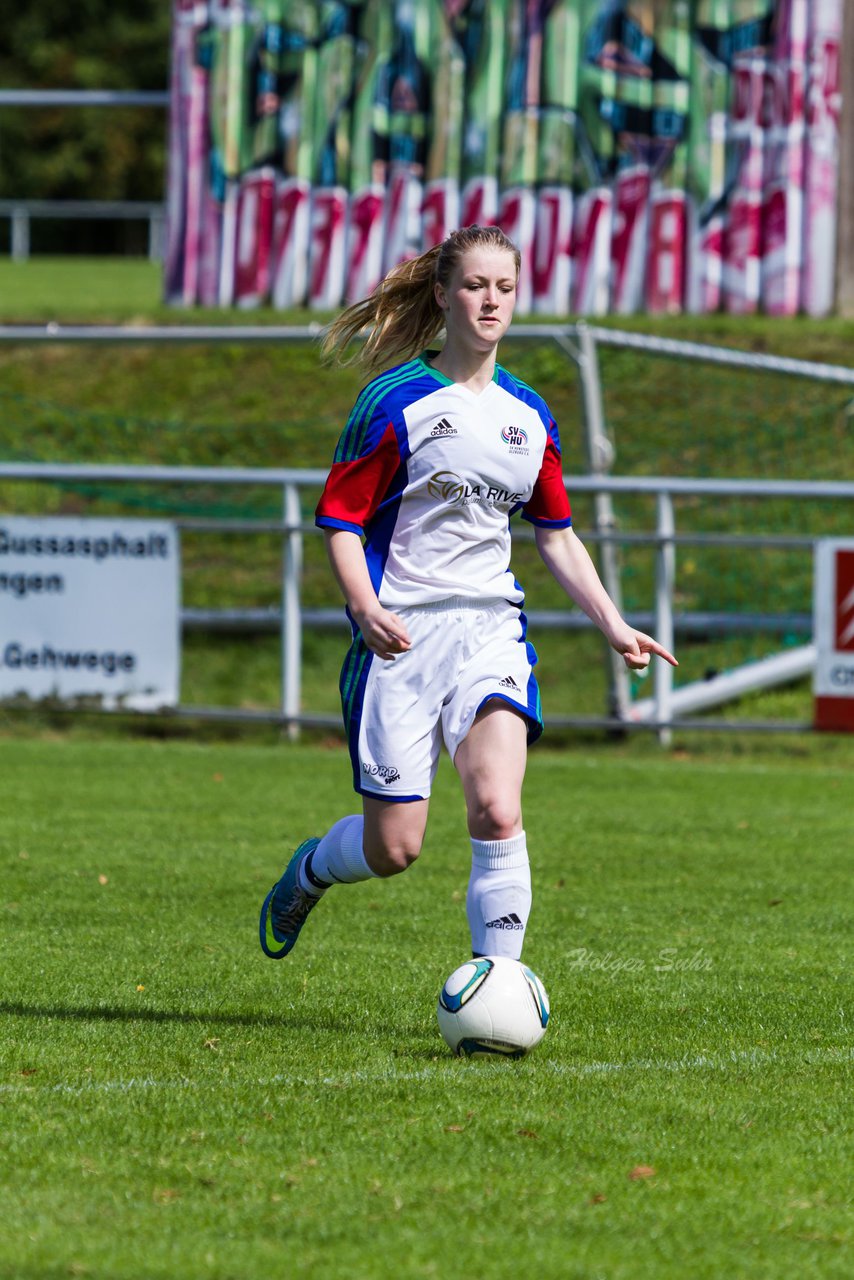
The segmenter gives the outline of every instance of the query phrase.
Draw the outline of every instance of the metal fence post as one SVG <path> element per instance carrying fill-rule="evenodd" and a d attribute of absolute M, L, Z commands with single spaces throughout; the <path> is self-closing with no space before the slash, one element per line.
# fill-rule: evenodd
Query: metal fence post
<path fill-rule="evenodd" d="M 589 469 L 591 474 L 606 476 L 610 471 L 614 458 L 614 449 L 606 429 L 595 338 L 588 326 L 581 322 L 577 326 L 579 353 L 578 365 L 584 414 Z M 622 613 L 622 597 L 618 546 L 610 537 L 617 526 L 610 492 L 597 492 L 593 495 L 595 531 L 605 537 L 599 547 L 599 562 L 603 584 L 617 607 Z M 629 675 L 622 657 L 609 648 L 610 700 L 609 714 L 621 720 L 628 720 L 631 701 Z"/>
<path fill-rule="evenodd" d="M 672 496 L 667 492 L 658 492 L 657 499 L 656 600 L 655 605 L 656 627 L 656 639 L 666 648 L 672 652 L 674 645 L 673 600 L 675 577 L 675 522 Z M 659 724 L 669 724 L 672 714 L 671 698 L 673 687 L 673 668 L 662 659 L 654 659 L 654 687 L 656 718 Z M 672 729 L 661 727 L 658 731 L 659 742 L 664 746 L 670 746 L 672 739 Z"/>
<path fill-rule="evenodd" d="M 166 220 L 164 211 L 160 209 L 154 209 L 148 215 L 148 260 L 154 262 L 164 261 L 165 256 L 166 234 Z"/>
<path fill-rule="evenodd" d="M 11 213 L 11 259 L 18 261 L 23 261 L 28 259 L 30 255 L 30 220 L 28 211 L 21 207 L 16 207 Z"/>
<path fill-rule="evenodd" d="M 301 696 L 301 648 L 302 626 L 300 591 L 303 553 L 299 491 L 295 484 L 285 484 L 283 494 L 284 540 L 282 562 L 281 635 L 281 711 L 286 723 L 288 736 L 292 739 L 299 737 L 299 719 Z"/>

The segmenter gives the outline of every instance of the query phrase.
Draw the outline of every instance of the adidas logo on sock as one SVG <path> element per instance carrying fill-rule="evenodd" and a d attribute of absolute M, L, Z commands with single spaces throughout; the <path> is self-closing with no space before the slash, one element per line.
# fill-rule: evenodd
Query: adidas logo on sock
<path fill-rule="evenodd" d="M 519 693 L 519 687 L 513 678 L 514 677 L 508 675 L 499 682 L 499 687 L 512 689 Z"/>
<path fill-rule="evenodd" d="M 454 436 L 458 434 L 457 429 L 445 418 L 441 418 L 433 427 L 430 433 L 430 438 L 436 438 Z"/>
<path fill-rule="evenodd" d="M 486 923 L 485 927 L 489 929 L 516 930 L 524 930 L 524 924 L 516 913 L 511 913 Z"/>

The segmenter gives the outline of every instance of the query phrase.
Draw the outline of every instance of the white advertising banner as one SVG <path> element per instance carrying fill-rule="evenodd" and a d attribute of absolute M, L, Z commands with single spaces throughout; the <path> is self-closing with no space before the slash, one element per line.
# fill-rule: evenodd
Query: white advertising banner
<path fill-rule="evenodd" d="M 107 708 L 122 705 L 144 710 L 176 705 L 179 699 L 180 643 L 179 534 L 172 523 L 120 518 L 0 517 L 0 699 L 17 696 L 100 699 Z"/>
<path fill-rule="evenodd" d="M 816 728 L 832 730 L 854 730 L 854 540 L 823 539 L 816 545 L 814 585 L 814 636 L 817 652 L 814 684 Z"/>

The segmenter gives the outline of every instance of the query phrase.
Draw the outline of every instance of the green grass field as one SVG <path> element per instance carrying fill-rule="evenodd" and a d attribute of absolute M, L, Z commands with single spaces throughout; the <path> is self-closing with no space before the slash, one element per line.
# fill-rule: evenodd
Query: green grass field
<path fill-rule="evenodd" d="M 554 1016 L 544 1043 L 523 1063 L 457 1062 L 441 1042 L 433 1013 L 442 978 L 468 954 L 464 901 L 469 862 L 463 808 L 453 771 L 443 761 L 423 857 L 404 878 L 331 892 L 290 961 L 266 961 L 256 941 L 258 907 L 295 843 L 354 807 L 345 752 L 334 737 L 285 744 L 276 731 L 3 709 L 0 716 L 2 910 L 0 1088 L 4 1142 L 1 1280 L 242 1280 L 261 1275 L 309 1280 L 540 1276 L 547 1280 L 820 1280 L 851 1275 L 850 846 L 854 744 L 848 737 L 677 734 L 669 754 L 649 738 L 551 734 L 531 754 L 525 802 L 536 895 L 525 955 L 547 984 Z M 322 374 L 310 348 L 34 347 L 0 346 L 0 458 L 325 466 L 361 376 L 352 368 Z M 672 364 L 609 349 L 601 354 L 608 420 L 616 432 L 619 465 L 634 473 L 846 476 L 854 465 L 847 391 L 806 395 L 803 383 L 688 375 Z M 160 269 L 145 262 L 0 260 L 0 322 L 300 322 L 304 315 L 179 312 L 160 304 Z M 184 702 L 269 708 L 278 698 L 277 641 L 188 634 L 181 685 Z M 620 318 L 616 326 L 850 364 L 852 322 L 717 317 Z M 185 533 L 185 603 L 192 605 L 270 605 L 278 599 L 279 545 L 269 534 L 235 544 Z M 809 580 L 803 565 L 738 556 L 732 562 L 679 556 L 683 601 L 709 602 L 718 584 L 737 581 L 745 601 L 799 608 Z M 537 635 L 545 711 L 597 714 L 605 699 L 601 652 L 592 636 Z M 2 511 L 164 515 L 161 493 L 30 484 L 0 487 Z M 577 466 L 577 390 L 565 358 L 548 348 L 508 348 L 507 363 L 548 395 Z M 335 712 L 343 634 L 306 638 L 305 706 Z M 175 514 L 266 515 L 261 495 L 172 492 Z M 803 683 L 748 699 L 732 713 L 752 718 L 809 719 L 810 689 Z M 336 601 L 318 546 L 306 544 L 306 603 Z M 702 530 L 756 524 L 756 512 L 694 507 L 681 514 Z M 681 641 L 682 677 L 728 659 L 722 648 Z M 775 511 L 781 531 L 826 530 L 830 512 Z M 626 555 L 627 598 L 646 605 L 651 565 Z M 522 546 L 520 575 L 539 609 L 555 605 Z M 630 504 L 619 513 L 625 527 L 639 527 L 648 514 Z"/>
<path fill-rule="evenodd" d="M 261 1275 L 324 1279 L 533 1275 L 556 1279 L 849 1277 L 851 1254 L 850 836 L 854 812 L 848 756 L 762 751 L 742 759 L 707 755 L 646 756 L 633 745 L 531 753 L 525 819 L 534 866 L 535 902 L 525 953 L 551 994 L 553 1021 L 542 1045 L 523 1063 L 455 1061 L 440 1040 L 433 1011 L 441 979 L 468 954 L 464 901 L 468 859 L 459 786 L 446 761 L 440 772 L 423 859 L 402 878 L 331 891 L 289 961 L 270 963 L 256 942 L 257 908 L 294 842 L 352 808 L 346 757 L 339 747 L 96 741 L 0 736 L 3 942 L 0 1080 L 4 1149 L 0 1276 L 16 1280 L 238 1280 Z"/>

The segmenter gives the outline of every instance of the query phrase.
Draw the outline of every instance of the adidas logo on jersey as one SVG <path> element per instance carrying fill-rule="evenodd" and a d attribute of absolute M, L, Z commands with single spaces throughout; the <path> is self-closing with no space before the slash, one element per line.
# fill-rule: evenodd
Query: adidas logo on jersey
<path fill-rule="evenodd" d="M 519 687 L 513 678 L 514 677 L 508 675 L 499 682 L 499 687 L 515 690 L 517 692 L 519 692 Z"/>
<path fill-rule="evenodd" d="M 511 913 L 486 923 L 485 928 L 490 929 L 513 930 L 524 930 L 524 925 L 519 916 L 515 913 Z"/>
<path fill-rule="evenodd" d="M 445 418 L 441 418 L 433 427 L 430 433 L 430 438 L 440 438 L 458 435 L 457 429 Z"/>

